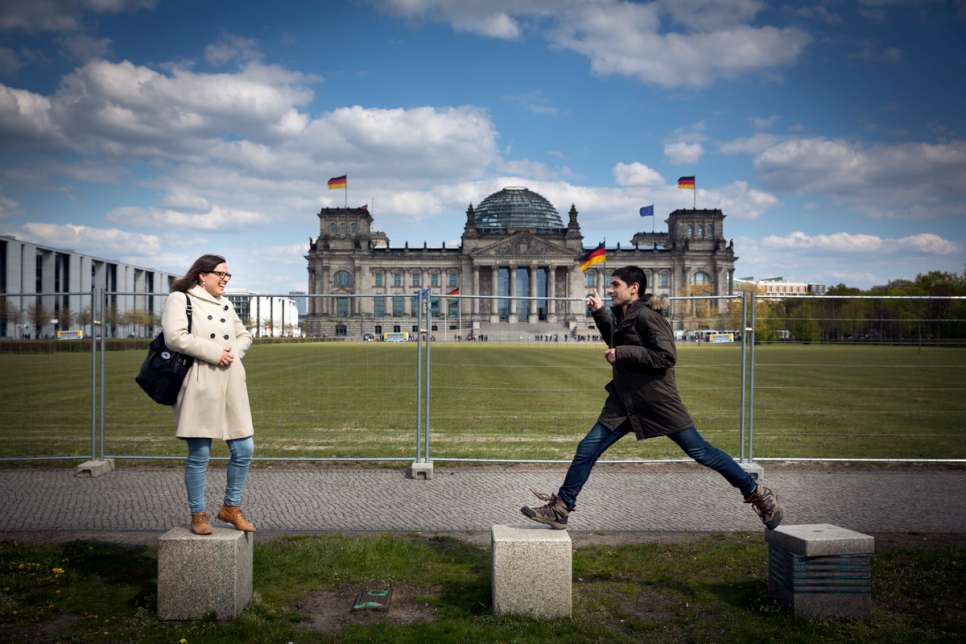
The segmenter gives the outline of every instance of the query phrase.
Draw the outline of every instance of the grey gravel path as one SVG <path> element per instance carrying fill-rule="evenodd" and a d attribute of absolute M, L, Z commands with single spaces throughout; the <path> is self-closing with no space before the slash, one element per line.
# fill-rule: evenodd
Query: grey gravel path
<path fill-rule="evenodd" d="M 261 530 L 294 531 L 358 530 L 447 532 L 488 530 L 492 524 L 525 522 L 517 508 L 535 501 L 527 489 L 554 491 L 563 478 L 564 469 L 520 469 L 438 468 L 434 480 L 418 481 L 406 478 L 403 470 L 257 466 L 251 472 L 242 508 Z M 966 470 L 817 470 L 782 467 L 766 473 L 766 483 L 780 494 L 786 506 L 786 523 L 831 523 L 866 532 L 966 532 Z M 77 479 L 70 470 L 0 469 L 0 532 L 72 531 L 161 531 L 188 522 L 181 468 L 121 467 L 115 473 L 95 479 Z M 762 524 L 732 488 L 716 474 L 698 467 L 673 469 L 625 468 L 620 470 L 599 466 L 584 490 L 570 524 L 572 531 L 643 531 L 666 532 L 758 531 Z M 208 511 L 216 512 L 225 480 L 224 468 L 212 468 L 208 483 Z"/>

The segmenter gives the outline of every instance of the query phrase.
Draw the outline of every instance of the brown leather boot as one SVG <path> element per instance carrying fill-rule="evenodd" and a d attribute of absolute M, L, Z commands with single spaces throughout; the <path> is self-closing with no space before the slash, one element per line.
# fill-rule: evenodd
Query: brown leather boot
<path fill-rule="evenodd" d="M 232 524 L 238 530 L 246 532 L 256 532 L 255 526 L 245 518 L 239 506 L 233 506 L 222 505 L 217 515 L 218 520 Z"/>
<path fill-rule="evenodd" d="M 201 535 L 211 535 L 212 531 L 209 525 L 207 515 L 204 511 L 200 512 L 192 513 L 191 518 L 191 530 L 194 534 Z"/>

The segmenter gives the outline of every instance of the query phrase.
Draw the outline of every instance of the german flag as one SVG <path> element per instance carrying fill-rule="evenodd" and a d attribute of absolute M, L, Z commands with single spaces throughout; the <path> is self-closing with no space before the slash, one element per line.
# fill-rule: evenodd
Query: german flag
<path fill-rule="evenodd" d="M 343 189 L 347 187 L 347 175 L 342 175 L 342 176 L 330 178 L 328 181 L 328 189 Z"/>
<path fill-rule="evenodd" d="M 601 264 L 606 262 L 606 252 L 604 243 L 600 243 L 595 249 L 588 250 L 580 257 L 579 264 L 581 271 L 585 271 L 594 265 Z"/>
<path fill-rule="evenodd" d="M 680 189 L 695 190 L 695 176 L 685 176 L 678 179 L 677 187 Z"/>

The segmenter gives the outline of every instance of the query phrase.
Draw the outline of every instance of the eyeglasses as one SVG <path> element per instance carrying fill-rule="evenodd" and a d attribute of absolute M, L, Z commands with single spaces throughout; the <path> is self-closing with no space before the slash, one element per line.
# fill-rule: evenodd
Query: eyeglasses
<path fill-rule="evenodd" d="M 210 271 L 210 273 L 215 275 L 222 279 L 227 281 L 231 279 L 232 275 L 231 273 L 222 271 Z"/>

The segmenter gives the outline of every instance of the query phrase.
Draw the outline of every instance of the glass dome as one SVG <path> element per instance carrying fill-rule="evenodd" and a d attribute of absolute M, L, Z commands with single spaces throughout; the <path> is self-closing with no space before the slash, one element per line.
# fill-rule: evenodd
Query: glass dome
<path fill-rule="evenodd" d="M 507 187 L 485 198 L 475 210 L 476 226 L 480 229 L 559 229 L 565 227 L 557 210 L 542 196 L 526 188 L 516 187 Z"/>

